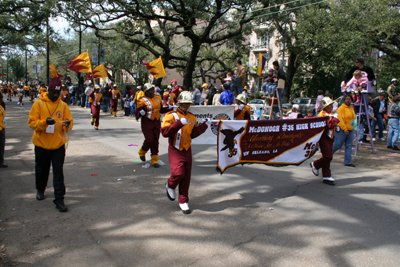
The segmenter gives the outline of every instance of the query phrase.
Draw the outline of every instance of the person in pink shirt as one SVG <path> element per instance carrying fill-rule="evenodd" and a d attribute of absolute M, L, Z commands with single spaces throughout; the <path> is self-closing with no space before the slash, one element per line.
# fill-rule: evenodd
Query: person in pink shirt
<path fill-rule="evenodd" d="M 347 89 L 352 85 L 354 84 L 356 87 L 357 88 L 365 88 L 369 80 L 367 77 L 363 77 L 360 70 L 355 70 L 353 74 L 353 78 L 346 84 L 345 89 Z"/>

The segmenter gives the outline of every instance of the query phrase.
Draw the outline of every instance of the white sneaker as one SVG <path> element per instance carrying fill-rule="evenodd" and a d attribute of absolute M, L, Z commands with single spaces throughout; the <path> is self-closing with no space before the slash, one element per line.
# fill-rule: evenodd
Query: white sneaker
<path fill-rule="evenodd" d="M 20 102 L 18 102 L 17 105 L 20 105 Z"/>
<path fill-rule="evenodd" d="M 166 187 L 167 197 L 172 201 L 174 201 L 176 197 L 175 192 L 175 190 L 171 188 L 168 187 L 168 181 L 165 185 Z"/>
<path fill-rule="evenodd" d="M 385 141 L 386 139 L 384 137 L 379 139 L 382 141 Z"/>
<path fill-rule="evenodd" d="M 372 141 L 375 142 L 376 140 L 376 138 L 373 138 Z"/>
<path fill-rule="evenodd" d="M 190 208 L 189 207 L 188 203 L 179 203 L 179 206 L 184 214 L 190 214 L 191 212 Z"/>
<path fill-rule="evenodd" d="M 315 168 L 313 162 L 311 162 L 310 165 L 312 169 L 313 174 L 317 176 L 319 176 L 319 170 Z"/>
<path fill-rule="evenodd" d="M 362 141 L 358 141 L 359 144 L 362 144 L 364 142 Z"/>

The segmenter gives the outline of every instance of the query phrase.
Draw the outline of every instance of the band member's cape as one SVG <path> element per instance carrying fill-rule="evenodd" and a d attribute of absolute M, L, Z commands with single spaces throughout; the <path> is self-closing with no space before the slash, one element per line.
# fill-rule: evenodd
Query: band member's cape
<path fill-rule="evenodd" d="M 317 149 L 317 144 L 321 136 L 325 129 L 328 117 L 316 117 L 315 118 L 288 120 L 270 120 L 236 121 L 224 120 L 220 122 L 218 132 L 218 141 L 217 145 L 218 153 L 218 158 L 217 169 L 221 174 L 228 168 L 238 164 L 253 163 L 260 163 L 273 166 L 300 165 L 314 154 Z"/>

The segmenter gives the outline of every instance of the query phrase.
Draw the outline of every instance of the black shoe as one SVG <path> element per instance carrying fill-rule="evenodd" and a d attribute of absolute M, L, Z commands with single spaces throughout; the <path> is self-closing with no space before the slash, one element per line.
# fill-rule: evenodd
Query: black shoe
<path fill-rule="evenodd" d="M 353 164 L 351 163 L 349 164 L 345 164 L 345 166 L 352 167 L 357 167 Z"/>
<path fill-rule="evenodd" d="M 40 201 L 45 199 L 44 192 L 37 191 L 36 199 Z"/>
<path fill-rule="evenodd" d="M 400 150 L 397 146 L 393 146 L 393 148 L 392 146 L 393 150 Z"/>
<path fill-rule="evenodd" d="M 161 166 L 157 163 L 152 165 L 155 167 L 153 168 L 159 168 Z"/>
<path fill-rule="evenodd" d="M 146 161 L 145 156 L 140 156 L 140 160 L 144 162 Z"/>
<path fill-rule="evenodd" d="M 388 149 L 392 149 L 394 147 L 390 146 L 387 146 Z"/>
<path fill-rule="evenodd" d="M 92 127 L 94 124 L 94 122 L 92 120 L 91 123 Z"/>
<path fill-rule="evenodd" d="M 183 214 L 186 214 L 187 215 L 192 213 L 192 210 L 190 209 L 188 210 L 182 210 Z"/>
<path fill-rule="evenodd" d="M 323 183 L 333 186 L 337 184 L 336 183 L 335 181 L 327 180 L 323 180 Z"/>
<path fill-rule="evenodd" d="M 66 205 L 64 204 L 63 200 L 53 200 L 53 202 L 56 206 L 56 207 L 60 212 L 64 212 L 68 211 L 68 209 Z"/>

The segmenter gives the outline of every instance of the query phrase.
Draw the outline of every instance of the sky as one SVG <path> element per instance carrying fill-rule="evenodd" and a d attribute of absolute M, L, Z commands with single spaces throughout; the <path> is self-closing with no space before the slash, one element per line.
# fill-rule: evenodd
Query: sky
<path fill-rule="evenodd" d="M 65 32 L 70 26 L 68 22 L 65 18 L 59 17 L 55 17 L 57 18 L 51 18 L 50 24 L 53 29 L 63 37 L 68 39 L 73 38 L 74 34 L 74 33 L 72 30 L 69 34 Z"/>

